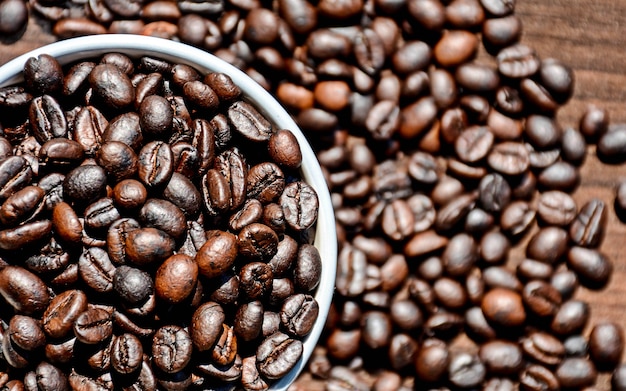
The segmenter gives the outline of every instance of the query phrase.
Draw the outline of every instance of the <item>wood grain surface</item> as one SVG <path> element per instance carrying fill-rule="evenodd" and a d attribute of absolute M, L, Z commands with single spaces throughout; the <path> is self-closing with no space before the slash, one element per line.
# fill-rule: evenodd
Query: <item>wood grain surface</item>
<path fill-rule="evenodd" d="M 518 0 L 516 13 L 522 18 L 524 29 L 522 42 L 534 47 L 542 58 L 552 57 L 562 60 L 575 70 L 576 86 L 574 98 L 557 114 L 562 126 L 576 126 L 583 110 L 589 104 L 596 104 L 609 110 L 612 122 L 626 122 L 626 0 Z M 615 187 L 621 181 L 626 179 L 626 165 L 604 165 L 596 159 L 594 151 L 591 147 L 581 172 L 582 182 L 575 195 L 578 205 L 594 197 L 604 200 L 611 207 L 608 230 L 601 250 L 614 261 L 614 275 L 608 286 L 603 291 L 590 291 L 581 288 L 577 296 L 591 303 L 593 323 L 604 320 L 616 321 L 626 328 L 626 226 L 615 217 L 612 209 Z M 28 28 L 18 41 L 0 43 L 0 65 L 25 52 L 55 40 L 45 29 L 33 22 L 32 17 Z M 323 384 L 305 378 L 298 383 L 298 389 L 323 389 Z M 609 390 L 608 375 L 603 375 L 596 386 L 600 390 Z M 510 261 L 513 265 L 521 259 L 519 252 Z"/>

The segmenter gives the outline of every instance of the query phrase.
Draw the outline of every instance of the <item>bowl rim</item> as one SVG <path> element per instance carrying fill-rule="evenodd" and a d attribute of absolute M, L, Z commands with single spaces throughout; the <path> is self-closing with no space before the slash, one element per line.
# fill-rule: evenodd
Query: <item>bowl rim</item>
<path fill-rule="evenodd" d="M 25 62 L 30 58 L 45 54 L 53 56 L 63 65 L 99 56 L 111 52 L 120 52 L 132 58 L 138 58 L 142 56 L 154 56 L 168 61 L 190 65 L 202 73 L 209 72 L 220 72 L 228 74 L 243 92 L 246 100 L 250 102 L 278 128 L 291 130 L 300 144 L 303 160 L 301 170 L 304 180 L 316 190 L 319 200 L 319 210 L 314 245 L 318 248 L 323 264 L 321 277 L 315 296 L 319 306 L 319 315 L 313 328 L 303 342 L 303 353 L 301 358 L 291 371 L 278 381 L 271 385 L 270 390 L 286 390 L 298 376 L 308 361 L 323 331 L 330 308 L 335 285 L 337 250 L 337 237 L 334 214 L 329 191 L 321 167 L 306 137 L 289 114 L 271 94 L 241 70 L 212 54 L 204 50 L 179 42 L 157 37 L 122 34 L 105 34 L 78 37 L 57 41 L 35 49 L 21 55 L 0 66 L 0 87 L 14 85 L 24 80 L 22 74 Z"/>

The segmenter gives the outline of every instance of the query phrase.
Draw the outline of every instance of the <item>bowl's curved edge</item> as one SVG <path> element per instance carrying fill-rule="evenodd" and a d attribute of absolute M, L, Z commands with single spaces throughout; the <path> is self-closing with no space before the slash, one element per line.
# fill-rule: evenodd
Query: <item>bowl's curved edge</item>
<path fill-rule="evenodd" d="M 315 189 L 318 195 L 320 204 L 316 230 L 315 244 L 319 251 L 323 262 L 322 274 L 315 296 L 320 308 L 318 320 L 305 340 L 303 356 L 290 373 L 272 385 L 272 390 L 286 390 L 301 372 L 312 353 L 324 327 L 334 292 L 337 252 L 337 238 L 333 208 L 325 179 L 316 157 L 305 136 L 292 118 L 271 94 L 236 67 L 205 51 L 185 44 L 160 38 L 122 34 L 107 34 L 67 39 L 43 46 L 15 58 L 0 67 L 0 87 L 16 84 L 24 80 L 21 75 L 25 63 L 29 58 L 44 54 L 52 55 L 64 65 L 90 57 L 95 57 L 110 52 L 120 52 L 136 57 L 147 55 L 174 62 L 185 63 L 203 72 L 218 72 L 227 73 L 242 90 L 247 99 L 252 103 L 279 128 L 292 130 L 301 147 L 303 159 L 302 172 L 305 181 Z M 322 236 L 329 239 L 322 241 Z"/>

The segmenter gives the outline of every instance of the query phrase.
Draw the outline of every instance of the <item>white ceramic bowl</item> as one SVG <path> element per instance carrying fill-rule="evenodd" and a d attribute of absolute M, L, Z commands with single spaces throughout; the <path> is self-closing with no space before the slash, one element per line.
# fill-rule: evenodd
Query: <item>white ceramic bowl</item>
<path fill-rule="evenodd" d="M 192 46 L 164 39 L 144 36 L 117 34 L 108 34 L 75 38 L 56 42 L 31 51 L 12 60 L 0 67 L 0 87 L 12 85 L 23 81 L 22 73 L 25 62 L 30 58 L 44 53 L 54 56 L 63 65 L 89 58 L 95 58 L 109 52 L 121 52 L 132 58 L 138 58 L 142 56 L 153 56 L 176 63 L 184 63 L 192 66 L 202 73 L 211 72 L 220 72 L 228 74 L 241 89 L 246 99 L 260 111 L 279 129 L 289 129 L 294 133 L 301 147 L 303 159 L 301 170 L 304 180 L 316 190 L 319 198 L 319 211 L 314 245 L 318 248 L 323 262 L 322 274 L 315 296 L 319 304 L 319 316 L 311 332 L 304 341 L 303 356 L 291 372 L 271 386 L 272 390 L 286 390 L 297 377 L 310 357 L 324 326 L 331 302 L 334 290 L 337 250 L 337 239 L 333 210 L 329 193 L 324 177 L 316 157 L 304 135 L 284 108 L 262 87 L 240 70 L 215 56 Z"/>

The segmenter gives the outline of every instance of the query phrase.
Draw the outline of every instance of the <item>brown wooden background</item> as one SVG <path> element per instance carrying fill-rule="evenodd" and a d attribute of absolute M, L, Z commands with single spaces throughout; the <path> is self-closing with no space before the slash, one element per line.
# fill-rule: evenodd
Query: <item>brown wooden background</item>
<path fill-rule="evenodd" d="M 573 100 L 559 112 L 559 118 L 563 126 L 575 126 L 586 105 L 592 103 L 608 108 L 613 122 L 626 122 L 626 0 L 518 0 L 516 13 L 521 16 L 524 27 L 523 42 L 534 47 L 542 57 L 556 57 L 575 69 L 576 91 Z M 592 292 L 581 289 L 578 295 L 591 303 L 593 321 L 611 320 L 619 322 L 626 330 L 626 228 L 611 212 L 609 219 L 609 227 L 602 249 L 614 261 L 614 272 L 612 280 L 604 291 Z M 574 196 L 580 204 L 593 197 L 599 197 L 612 206 L 615 186 L 622 180 L 626 180 L 626 166 L 609 166 L 599 163 L 591 149 L 582 171 L 582 185 Z M 0 65 L 20 54 L 55 40 L 31 19 L 30 23 L 24 35 L 17 41 L 10 43 L 0 43 Z M 605 374 L 599 381 L 598 389 L 609 390 L 608 378 Z M 301 389 L 322 389 L 322 384 L 306 382 Z"/>

